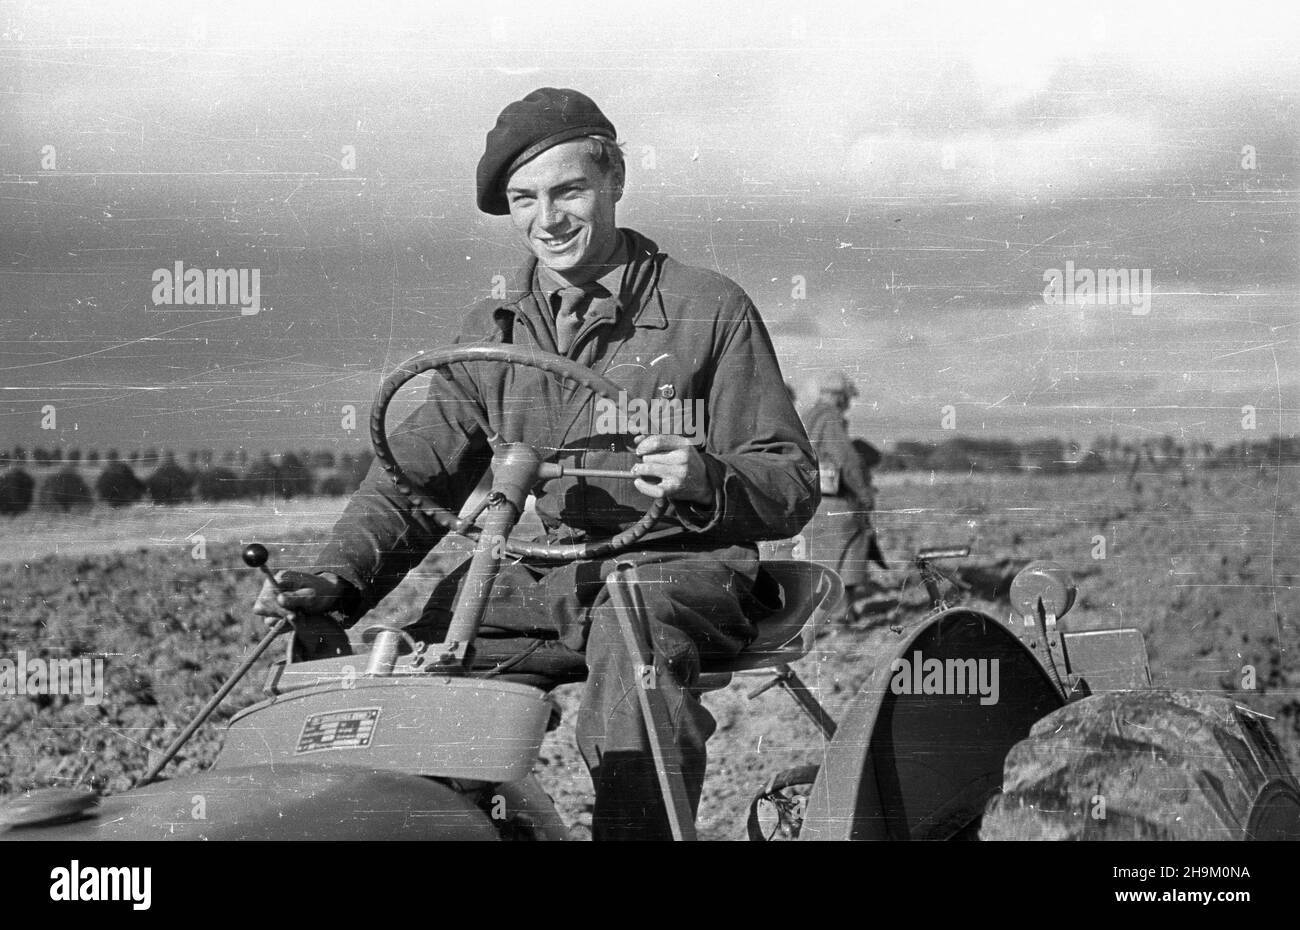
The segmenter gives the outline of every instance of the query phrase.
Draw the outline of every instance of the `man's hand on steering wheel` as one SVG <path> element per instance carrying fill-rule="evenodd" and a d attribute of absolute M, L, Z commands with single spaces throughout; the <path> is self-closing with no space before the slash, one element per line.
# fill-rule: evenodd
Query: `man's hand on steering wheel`
<path fill-rule="evenodd" d="M 630 470 L 636 477 L 634 485 L 639 492 L 654 499 L 682 500 L 706 506 L 713 502 L 714 496 L 704 461 L 697 449 L 686 437 L 669 434 L 655 434 L 645 438 L 636 446 L 635 453 L 643 459 Z"/>

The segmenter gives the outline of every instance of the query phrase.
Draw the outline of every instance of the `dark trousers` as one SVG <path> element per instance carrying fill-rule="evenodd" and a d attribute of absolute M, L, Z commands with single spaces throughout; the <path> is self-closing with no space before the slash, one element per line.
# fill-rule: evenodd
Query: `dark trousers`
<path fill-rule="evenodd" d="M 595 790 L 592 830 L 594 840 L 670 839 L 669 826 L 637 695 L 638 674 L 621 632 L 605 581 L 617 561 L 635 562 L 647 616 L 641 619 L 654 651 L 655 685 L 666 704 L 671 722 L 668 737 L 676 743 L 683 760 L 683 776 L 693 813 L 697 813 L 706 765 L 706 745 L 716 722 L 699 701 L 698 681 L 703 663 L 736 655 L 753 638 L 755 630 L 745 615 L 758 560 L 747 555 L 733 560 L 708 554 L 663 551 L 627 553 L 614 560 L 576 562 L 550 567 L 504 564 L 476 649 L 474 671 L 509 675 L 545 688 L 586 678 L 576 728 L 578 748 L 590 772 Z M 438 584 L 412 636 L 436 643 L 445 631 L 467 562 Z"/>

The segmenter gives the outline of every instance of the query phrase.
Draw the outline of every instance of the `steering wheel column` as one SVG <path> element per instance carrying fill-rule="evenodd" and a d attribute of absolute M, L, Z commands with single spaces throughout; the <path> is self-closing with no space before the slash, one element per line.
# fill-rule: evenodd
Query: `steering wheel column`
<path fill-rule="evenodd" d="M 465 672 L 470 667 L 473 657 L 473 644 L 487 610 L 507 541 L 523 513 L 528 495 L 538 479 L 542 462 L 537 450 L 525 443 L 501 443 L 495 448 L 492 462 L 493 484 L 478 520 L 481 531 L 478 536 L 468 571 L 460 587 L 453 609 L 453 619 L 444 642 L 433 646 L 426 653 L 425 663 L 430 670 L 445 673 Z"/>

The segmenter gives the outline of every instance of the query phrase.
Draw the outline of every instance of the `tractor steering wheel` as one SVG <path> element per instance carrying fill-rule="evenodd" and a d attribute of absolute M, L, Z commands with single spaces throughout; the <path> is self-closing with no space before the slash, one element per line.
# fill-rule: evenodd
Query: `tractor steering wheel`
<path fill-rule="evenodd" d="M 536 368 L 576 383 L 600 397 L 617 402 L 621 389 L 605 377 L 568 358 L 531 348 L 526 349 L 508 344 L 448 347 L 418 354 L 404 363 L 385 379 L 375 400 L 370 419 L 371 440 L 376 457 L 398 491 L 409 500 L 417 511 L 446 529 L 474 540 L 479 538 L 482 529 L 473 522 L 477 514 L 462 519 L 419 490 L 396 461 L 388 442 L 385 417 L 391 398 L 407 382 L 427 371 L 466 362 L 500 362 Z M 660 498 L 652 502 L 642 517 L 626 530 L 609 538 L 570 544 L 534 543 L 506 541 L 505 552 L 509 556 L 560 561 L 601 558 L 624 551 L 643 537 L 660 519 L 668 508 L 668 499 Z M 488 424 L 487 413 L 481 404 L 467 395 L 448 379 L 444 379 L 453 389 L 482 429 L 494 449 L 504 441 Z M 604 477 L 634 478 L 630 473 L 605 473 Z M 560 476 L 574 470 L 562 469 L 559 474 L 543 475 L 543 479 Z"/>

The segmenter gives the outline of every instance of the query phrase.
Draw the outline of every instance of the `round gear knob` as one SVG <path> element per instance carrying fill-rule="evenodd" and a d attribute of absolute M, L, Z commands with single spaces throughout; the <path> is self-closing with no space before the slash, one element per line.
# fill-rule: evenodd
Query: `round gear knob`
<path fill-rule="evenodd" d="M 269 554 L 265 546 L 257 543 L 249 544 L 243 551 L 242 558 L 246 565 L 253 568 L 260 568 L 268 562 Z"/>

